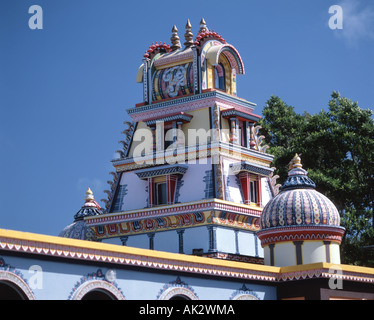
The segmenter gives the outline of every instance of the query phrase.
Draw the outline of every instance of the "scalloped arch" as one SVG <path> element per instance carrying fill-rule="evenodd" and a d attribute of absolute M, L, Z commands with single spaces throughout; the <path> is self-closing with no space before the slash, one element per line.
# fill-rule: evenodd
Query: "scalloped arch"
<path fill-rule="evenodd" d="M 75 291 L 70 300 L 81 300 L 84 296 L 86 294 L 94 290 L 101 290 L 111 294 L 115 299 L 120 300 L 125 300 L 125 296 L 123 295 L 121 291 L 112 284 L 106 281 L 102 280 L 90 280 L 81 284 Z"/>

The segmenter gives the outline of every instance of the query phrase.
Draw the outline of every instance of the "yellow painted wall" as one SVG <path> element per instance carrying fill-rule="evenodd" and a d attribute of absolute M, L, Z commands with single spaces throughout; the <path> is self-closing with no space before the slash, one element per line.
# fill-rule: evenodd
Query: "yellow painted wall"
<path fill-rule="evenodd" d="M 207 88 L 209 89 L 213 89 L 215 88 L 214 83 L 215 83 L 214 78 L 214 68 L 208 60 L 207 62 Z"/>
<path fill-rule="evenodd" d="M 230 133 L 229 120 L 224 118 L 221 115 L 221 120 L 220 118 L 221 124 L 221 141 L 229 143 L 230 141 Z"/>
<path fill-rule="evenodd" d="M 196 143 L 195 139 L 189 139 L 192 141 L 189 141 L 188 134 L 189 129 L 202 129 L 206 132 L 209 132 L 210 128 L 210 124 L 209 108 L 208 108 L 192 111 L 187 113 L 194 116 L 193 117 L 189 123 L 186 123 L 182 125 L 182 130 L 185 136 L 185 145 L 187 146 L 191 146 L 196 145 Z"/>
<path fill-rule="evenodd" d="M 143 122 L 139 122 L 137 125 L 136 131 L 134 133 L 133 138 L 129 152 L 129 156 L 133 156 L 134 155 L 134 151 L 137 146 L 147 148 L 145 149 L 151 151 L 153 146 L 151 145 L 153 144 L 152 139 L 150 139 L 151 135 L 151 131 L 147 125 Z M 142 135 L 145 135 L 145 140 L 137 141 L 134 140 L 136 139 L 140 139 Z M 143 144 L 140 146 L 138 145 Z"/>

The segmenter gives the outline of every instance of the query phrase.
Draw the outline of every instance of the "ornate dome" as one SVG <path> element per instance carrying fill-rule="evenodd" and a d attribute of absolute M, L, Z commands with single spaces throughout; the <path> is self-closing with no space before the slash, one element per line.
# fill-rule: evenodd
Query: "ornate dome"
<path fill-rule="evenodd" d="M 333 203 L 325 196 L 315 190 L 316 185 L 307 175 L 307 171 L 302 168 L 300 157 L 296 154 L 290 165 L 289 176 L 283 185 L 279 194 L 269 201 L 263 210 L 261 217 L 261 229 L 258 233 L 260 240 L 264 243 L 270 243 L 278 241 L 307 240 L 305 239 L 313 240 L 317 239 L 334 240 L 340 242 L 345 229 L 340 226 L 340 217 L 337 209 Z"/>
<path fill-rule="evenodd" d="M 78 239 L 85 240 L 95 240 L 95 235 L 92 229 L 88 228 L 84 220 L 85 217 L 89 216 L 93 216 L 102 214 L 101 208 L 99 204 L 95 200 L 92 192 L 90 188 L 87 189 L 85 199 L 85 203 L 82 207 L 74 216 L 74 222 L 63 229 L 59 235 L 61 237 Z"/>

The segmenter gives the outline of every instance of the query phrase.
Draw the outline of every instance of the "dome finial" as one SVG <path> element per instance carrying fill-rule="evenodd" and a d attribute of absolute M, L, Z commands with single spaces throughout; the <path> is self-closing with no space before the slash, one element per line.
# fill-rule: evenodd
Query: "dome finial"
<path fill-rule="evenodd" d="M 302 167 L 301 160 L 300 156 L 296 153 L 293 159 L 290 161 L 289 166 L 289 170 L 291 170 L 296 168 L 300 168 Z"/>
<path fill-rule="evenodd" d="M 191 30 L 192 27 L 189 19 L 188 18 L 186 26 L 185 39 L 186 40 L 184 44 L 187 47 L 189 47 L 193 45 L 193 34 Z"/>
<path fill-rule="evenodd" d="M 174 25 L 172 29 L 172 34 L 171 41 L 172 45 L 171 47 L 172 51 L 174 51 L 181 48 L 180 40 L 177 31 L 178 33 L 178 30 L 176 26 Z"/>
<path fill-rule="evenodd" d="M 94 200 L 93 192 L 92 192 L 90 188 L 88 188 L 86 192 L 85 198 L 85 202 L 89 202 Z"/>

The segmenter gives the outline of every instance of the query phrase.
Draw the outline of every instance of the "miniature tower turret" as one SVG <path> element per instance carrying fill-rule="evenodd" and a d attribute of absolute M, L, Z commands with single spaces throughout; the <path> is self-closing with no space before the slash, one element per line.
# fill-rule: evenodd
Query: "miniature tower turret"
<path fill-rule="evenodd" d="M 262 213 L 261 220 L 261 230 L 258 234 L 265 251 L 265 265 L 287 266 L 321 262 L 340 264 L 340 245 L 345 228 L 340 227 L 340 216 L 334 204 L 326 197 L 315 190 L 316 184 L 307 176 L 307 171 L 302 169 L 301 158 L 296 154 L 289 165 L 289 176 L 283 185 L 279 194 L 267 203 Z"/>

